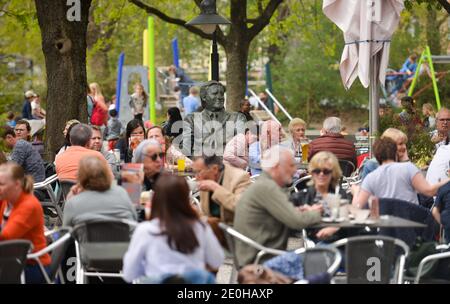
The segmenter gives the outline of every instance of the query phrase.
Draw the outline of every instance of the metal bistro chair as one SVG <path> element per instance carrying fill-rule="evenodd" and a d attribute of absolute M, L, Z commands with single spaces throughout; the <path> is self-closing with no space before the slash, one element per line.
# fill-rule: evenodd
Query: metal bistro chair
<path fill-rule="evenodd" d="M 58 176 L 55 174 L 45 179 L 43 182 L 35 183 L 34 186 L 34 190 L 43 190 L 47 194 L 51 201 L 41 201 L 41 204 L 44 209 L 47 208 L 54 209 L 56 212 L 59 221 L 62 222 L 63 215 L 63 211 L 59 203 L 60 191 L 58 183 Z M 52 184 L 55 184 L 55 188 L 53 188 Z"/>
<path fill-rule="evenodd" d="M 33 246 L 31 242 L 26 240 L 10 240 L 6 241 L 0 241 L 0 284 L 16 284 L 25 283 L 24 276 L 24 271 L 26 264 L 27 253 L 31 250 Z"/>
<path fill-rule="evenodd" d="M 313 175 L 309 175 L 302 177 L 297 180 L 292 184 L 291 189 L 292 190 L 296 192 L 298 192 L 303 189 L 307 187 L 307 183 L 311 180 L 312 176 Z"/>
<path fill-rule="evenodd" d="M 394 281 L 399 284 L 403 284 L 403 276 L 405 259 L 409 252 L 409 247 L 401 240 L 385 236 L 359 236 L 342 239 L 337 241 L 332 244 L 336 247 L 346 246 L 345 258 L 346 264 L 347 283 L 354 284 L 389 284 L 391 280 L 392 268 L 395 264 Z M 403 252 L 399 255 L 397 255 L 397 247 Z"/>
<path fill-rule="evenodd" d="M 351 162 L 347 160 L 340 159 L 338 160 L 344 177 L 350 177 L 355 170 L 356 170 L 355 165 Z"/>
<path fill-rule="evenodd" d="M 450 246 L 450 244 L 446 245 L 442 245 L 438 245 L 436 249 L 447 250 L 447 251 L 429 255 L 422 259 L 419 265 L 417 273 L 415 278 L 414 281 L 415 285 L 420 283 L 425 266 L 427 264 L 434 261 L 439 261 L 438 263 L 442 261 L 446 261 L 450 263 L 450 251 L 448 251 Z M 422 279 L 423 284 L 424 283 L 432 283 L 434 284 L 438 283 L 442 283 L 449 284 L 450 282 L 450 277 L 445 280 L 439 279 L 435 279 L 431 278 L 433 279 Z"/>
<path fill-rule="evenodd" d="M 293 252 L 302 256 L 305 277 L 326 272 L 332 277 L 337 270 L 341 262 L 342 258 L 340 253 L 337 249 L 330 246 L 325 247 L 299 248 Z M 286 253 L 287 251 L 269 248 L 261 245 L 248 237 L 238 232 L 234 229 L 223 223 L 219 223 L 219 227 L 224 230 L 228 244 L 233 256 L 234 265 L 233 272 L 238 272 L 239 265 L 235 253 L 235 244 L 234 239 L 237 239 L 243 242 L 249 246 L 259 250 L 254 262 L 254 264 L 259 264 L 260 260 L 264 255 L 268 254 L 276 256 Z M 234 279 L 232 272 L 231 279 Z"/>
<path fill-rule="evenodd" d="M 75 247 L 77 263 L 76 280 L 76 284 L 84 284 L 87 277 L 108 277 L 123 278 L 122 271 L 122 260 L 125 253 L 127 251 L 130 239 L 130 228 L 137 224 L 133 222 L 124 220 L 97 220 L 80 224 L 74 227 L 72 234 L 75 240 Z"/>
<path fill-rule="evenodd" d="M 71 236 L 71 228 L 67 227 L 62 228 L 51 231 L 46 234 L 47 237 L 53 237 L 54 241 L 49 245 L 43 249 L 35 253 L 29 254 L 27 256 L 28 259 L 32 259 L 36 261 L 40 267 L 41 272 L 47 283 L 50 284 L 55 283 L 58 278 L 61 283 L 64 283 L 64 277 L 62 273 L 61 266 L 67 250 L 70 244 Z M 47 273 L 41 263 L 39 258 L 46 253 L 51 253 L 51 261 L 49 273 Z"/>

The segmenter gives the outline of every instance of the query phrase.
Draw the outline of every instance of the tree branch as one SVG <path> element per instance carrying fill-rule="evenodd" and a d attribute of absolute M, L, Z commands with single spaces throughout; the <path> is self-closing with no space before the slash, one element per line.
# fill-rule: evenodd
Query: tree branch
<path fill-rule="evenodd" d="M 259 14 L 262 15 L 263 13 L 263 5 L 261 0 L 258 0 L 257 2 L 257 6 Z"/>
<path fill-rule="evenodd" d="M 248 34 L 251 40 L 259 34 L 264 28 L 266 26 L 269 24 L 271 18 L 275 11 L 278 7 L 283 1 L 284 0 L 270 0 L 263 12 L 256 20 L 255 24 L 248 30 Z"/>
<path fill-rule="evenodd" d="M 446 10 L 449 15 L 450 13 L 450 3 L 446 0 L 438 0 L 438 1 L 442 7 Z"/>
<path fill-rule="evenodd" d="M 158 9 L 154 7 L 144 3 L 139 0 L 127 0 L 131 3 L 144 10 L 148 13 L 154 15 L 164 21 L 173 24 L 180 26 L 197 35 L 205 39 L 212 40 L 213 36 L 211 34 L 207 34 L 202 31 L 194 26 L 186 25 L 186 21 L 181 19 L 171 17 L 162 12 Z M 223 44 L 223 39 L 219 40 L 219 37 L 224 37 L 222 32 L 221 36 L 219 33 L 217 40 L 219 44 Z"/>

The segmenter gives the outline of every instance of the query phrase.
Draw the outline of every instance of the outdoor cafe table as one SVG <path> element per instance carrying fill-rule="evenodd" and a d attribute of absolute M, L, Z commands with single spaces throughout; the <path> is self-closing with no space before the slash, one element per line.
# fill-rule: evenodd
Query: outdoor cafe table
<path fill-rule="evenodd" d="M 321 222 L 317 224 L 310 227 L 311 228 L 323 228 L 327 227 L 346 228 L 360 228 L 364 227 L 377 228 L 423 228 L 427 227 L 426 225 L 421 223 L 394 216 L 388 215 L 382 215 L 377 219 L 368 219 L 363 222 L 356 222 L 352 220 L 347 220 L 340 222 Z"/>

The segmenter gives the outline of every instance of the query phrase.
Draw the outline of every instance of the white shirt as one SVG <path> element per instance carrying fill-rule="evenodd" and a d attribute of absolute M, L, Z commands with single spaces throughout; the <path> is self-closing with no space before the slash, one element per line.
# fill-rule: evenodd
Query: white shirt
<path fill-rule="evenodd" d="M 182 274 L 188 271 L 193 270 L 205 269 L 206 264 L 214 268 L 218 268 L 223 263 L 224 257 L 223 251 L 218 241 L 209 225 L 205 222 L 203 225 L 198 222 L 194 224 L 194 231 L 198 241 L 199 245 L 192 254 L 185 254 L 175 250 L 170 247 L 167 241 L 167 235 L 161 235 L 160 223 L 158 218 L 151 221 L 140 223 L 137 227 L 133 235 L 127 252 L 124 257 L 123 264 L 123 271 L 125 280 L 130 282 L 141 277 L 154 277 L 166 274 Z"/>
<path fill-rule="evenodd" d="M 438 148 L 431 162 L 426 175 L 426 180 L 431 184 L 437 184 L 440 180 L 444 180 L 447 176 L 447 170 L 449 169 L 450 155 L 450 144 L 446 144 L 448 145 L 443 145 Z"/>

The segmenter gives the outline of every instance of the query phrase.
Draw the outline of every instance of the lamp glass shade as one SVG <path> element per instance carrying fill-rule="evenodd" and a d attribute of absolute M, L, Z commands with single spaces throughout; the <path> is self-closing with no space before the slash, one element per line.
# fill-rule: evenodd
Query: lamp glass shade
<path fill-rule="evenodd" d="M 207 34 L 213 34 L 217 27 L 217 25 L 215 24 L 202 24 L 200 25 L 196 25 L 196 27 L 200 29 Z"/>
<path fill-rule="evenodd" d="M 203 31 L 208 34 L 212 34 L 215 30 L 217 25 L 218 25 L 222 24 L 227 25 L 232 23 L 225 18 L 219 15 L 215 14 L 201 14 L 185 24 L 190 25 L 191 25 L 195 26 L 199 28 Z"/>

